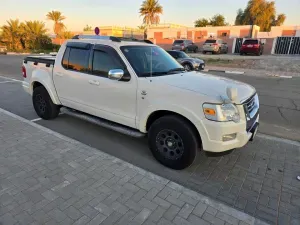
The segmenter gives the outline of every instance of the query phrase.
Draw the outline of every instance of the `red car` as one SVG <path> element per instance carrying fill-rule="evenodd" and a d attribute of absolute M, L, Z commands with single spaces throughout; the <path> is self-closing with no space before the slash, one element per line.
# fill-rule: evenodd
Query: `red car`
<path fill-rule="evenodd" d="M 240 50 L 240 55 L 253 54 L 257 55 L 259 56 L 263 54 L 263 50 L 264 48 L 263 43 L 259 42 L 261 41 L 257 39 L 248 39 L 243 42 L 243 43 Z"/>

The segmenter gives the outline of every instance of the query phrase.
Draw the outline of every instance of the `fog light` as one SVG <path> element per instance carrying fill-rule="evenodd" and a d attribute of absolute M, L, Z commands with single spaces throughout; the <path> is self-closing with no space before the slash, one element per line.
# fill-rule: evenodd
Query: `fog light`
<path fill-rule="evenodd" d="M 222 139 L 224 143 L 225 142 L 230 141 L 235 139 L 237 135 L 236 133 L 232 134 L 223 135 Z"/>

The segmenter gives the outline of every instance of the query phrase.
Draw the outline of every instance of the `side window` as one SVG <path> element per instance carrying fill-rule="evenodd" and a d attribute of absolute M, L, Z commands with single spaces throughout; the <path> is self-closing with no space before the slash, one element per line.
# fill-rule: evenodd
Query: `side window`
<path fill-rule="evenodd" d="M 169 51 L 171 52 L 167 52 L 173 57 L 176 58 L 177 56 L 176 52 Z"/>
<path fill-rule="evenodd" d="M 77 71 L 82 72 L 87 72 L 88 70 L 88 66 L 89 56 L 90 50 L 84 49 L 74 48 L 70 48 L 69 59 L 68 65 L 68 69 Z"/>
<path fill-rule="evenodd" d="M 123 69 L 124 71 L 124 68 L 118 59 L 117 59 L 112 55 L 108 53 L 105 51 L 99 50 L 95 50 L 94 53 L 93 57 L 92 70 L 93 74 L 98 75 L 104 77 L 108 77 L 108 72 L 113 69 Z"/>
<path fill-rule="evenodd" d="M 64 54 L 62 61 L 62 66 L 66 69 L 68 69 L 69 57 L 70 49 L 71 48 L 67 47 Z"/>

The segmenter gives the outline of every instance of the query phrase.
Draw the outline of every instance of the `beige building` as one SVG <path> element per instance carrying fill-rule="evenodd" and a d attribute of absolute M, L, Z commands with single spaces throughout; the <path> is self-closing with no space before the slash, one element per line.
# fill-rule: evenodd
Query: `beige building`
<path fill-rule="evenodd" d="M 233 26 L 225 26 L 213 27 L 209 26 L 205 27 L 188 27 L 180 25 L 172 24 L 158 24 L 150 27 L 147 32 L 147 38 L 151 40 L 156 44 L 166 49 L 171 49 L 174 40 L 179 39 L 188 39 L 193 41 L 199 48 L 201 51 L 202 46 L 206 39 L 211 38 L 219 38 L 228 44 L 228 47 L 232 53 L 238 53 L 241 44 L 244 38 L 250 38 L 248 37 L 259 38 L 265 45 L 264 54 L 270 54 L 274 53 L 278 37 L 300 37 L 300 26 L 284 26 L 272 27 L 270 32 L 260 32 L 260 27 L 255 25 Z"/>

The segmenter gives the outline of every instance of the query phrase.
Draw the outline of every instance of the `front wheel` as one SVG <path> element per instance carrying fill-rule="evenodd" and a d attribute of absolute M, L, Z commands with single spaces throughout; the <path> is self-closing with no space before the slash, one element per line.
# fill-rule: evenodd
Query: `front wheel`
<path fill-rule="evenodd" d="M 184 68 L 186 71 L 190 71 L 194 69 L 193 68 L 189 63 L 185 63 L 187 64 L 184 64 Z"/>
<path fill-rule="evenodd" d="M 60 110 L 59 106 L 54 104 L 51 99 L 47 91 L 43 86 L 38 86 L 40 87 L 36 87 L 33 91 L 32 99 L 34 108 L 38 116 L 45 120 L 48 120 L 56 118 L 58 115 Z"/>
<path fill-rule="evenodd" d="M 198 149 L 198 145 L 197 138 L 195 132 L 189 123 L 184 120 L 184 119 L 177 116 L 165 116 L 156 120 L 151 126 L 149 130 L 148 140 L 150 149 L 154 157 L 161 163 L 167 167 L 177 170 L 181 170 L 186 168 L 192 164 L 195 158 Z"/>

